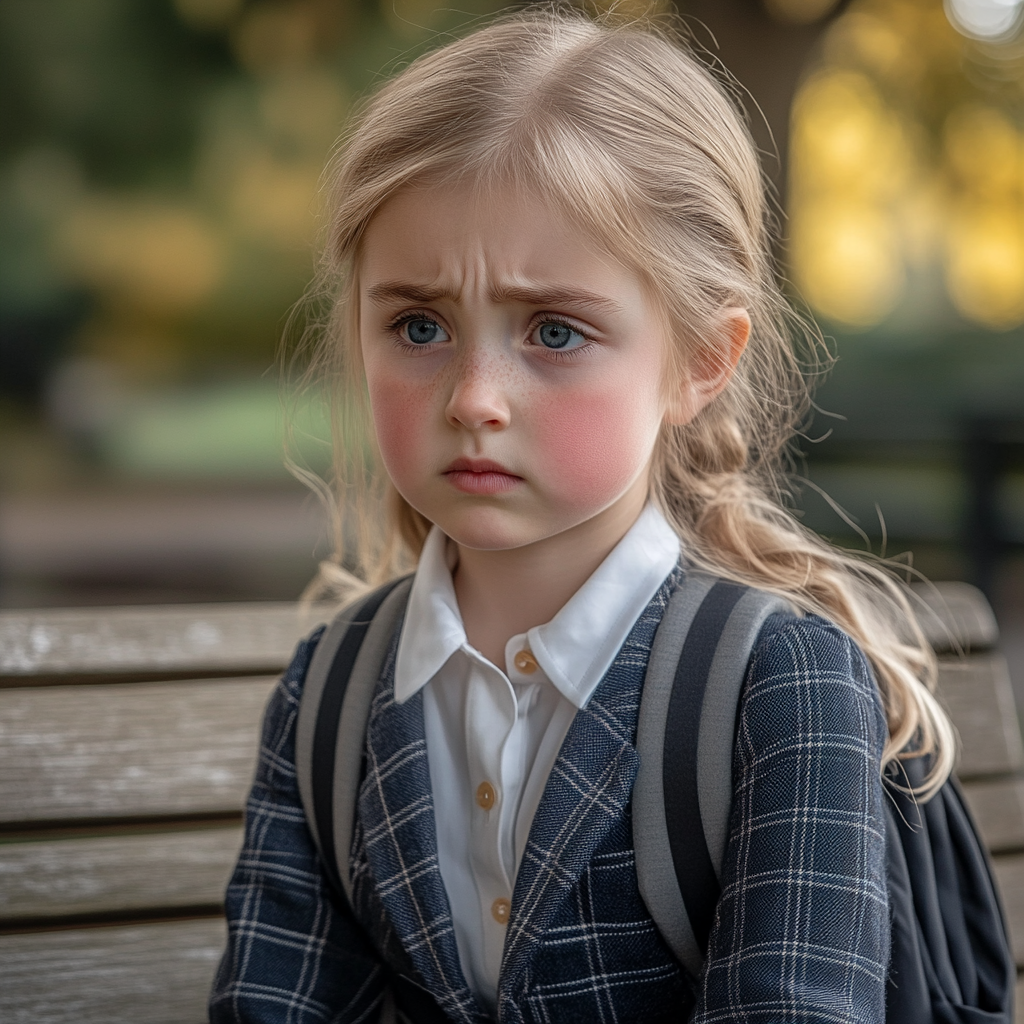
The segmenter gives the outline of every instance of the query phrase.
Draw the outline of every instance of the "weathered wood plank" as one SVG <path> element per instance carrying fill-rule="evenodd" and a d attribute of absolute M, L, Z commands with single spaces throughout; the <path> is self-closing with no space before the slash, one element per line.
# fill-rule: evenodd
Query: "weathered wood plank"
<path fill-rule="evenodd" d="M 1024 779 L 1012 777 L 1002 779 L 967 782 L 962 787 L 969 807 L 988 849 L 995 852 L 1024 848 Z"/>
<path fill-rule="evenodd" d="M 304 612 L 294 603 L 233 604 L 18 611 L 0 613 L 0 676 L 20 678 L 36 675 L 133 673 L 151 671 L 182 672 L 279 671 L 287 662 L 298 639 L 331 614 L 328 608 L 316 607 Z"/>
<path fill-rule="evenodd" d="M 1011 685 L 1005 659 L 999 655 L 980 655 L 965 659 L 953 659 L 939 663 L 939 692 L 960 735 L 962 751 L 958 773 L 964 779 L 978 775 L 1014 772 L 1024 765 L 1024 754 Z"/>
<path fill-rule="evenodd" d="M 994 646 L 998 640 L 998 627 L 993 610 L 984 595 L 978 588 L 963 582 L 917 583 L 911 588 L 918 599 L 916 607 L 920 624 L 929 642 L 938 652 L 983 650 Z"/>
<path fill-rule="evenodd" d="M 275 680 L 270 678 L 0 689 L 0 822 L 10 823 L 171 814 L 234 812 L 242 808 L 254 768 L 262 709 Z"/>
<path fill-rule="evenodd" d="M 0 676 L 142 672 L 147 671 L 277 671 L 285 665 L 297 639 L 333 612 L 328 604 L 303 611 L 295 603 L 224 604 L 13 611 L 0 613 Z M 981 592 L 966 583 L 951 582 L 915 586 L 922 626 L 935 648 L 946 652 L 958 644 L 976 650 L 994 645 L 999 635 L 993 612 Z"/>
<path fill-rule="evenodd" d="M 242 841 L 240 826 L 170 832 L 0 843 L 0 920 L 40 920 L 71 915 L 106 913 L 219 905 Z"/>
<path fill-rule="evenodd" d="M 997 882 L 1002 898 L 1012 945 L 1018 968 L 1024 967 L 1024 854 L 993 856 L 992 861 Z"/>
<path fill-rule="evenodd" d="M 207 1020 L 206 1006 L 209 990 L 225 941 L 224 923 L 218 918 L 123 927 L 92 928 L 0 936 L 0 1019 L 6 1024 L 200 1024 Z"/>

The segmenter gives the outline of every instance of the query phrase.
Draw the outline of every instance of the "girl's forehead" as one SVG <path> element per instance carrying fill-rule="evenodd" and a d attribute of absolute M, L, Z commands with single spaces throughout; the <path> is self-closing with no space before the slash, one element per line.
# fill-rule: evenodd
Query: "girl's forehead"
<path fill-rule="evenodd" d="M 396 274 L 410 279 L 471 286 L 477 281 L 586 279 L 617 289 L 636 285 L 638 276 L 610 255 L 606 241 L 567 216 L 560 207 L 525 189 L 493 185 L 483 188 L 472 183 L 406 186 L 380 207 L 365 229 L 357 260 L 360 282 Z"/>
<path fill-rule="evenodd" d="M 367 230 L 393 232 L 403 224 L 429 224 L 435 232 L 453 240 L 469 239 L 483 232 L 513 233 L 516 226 L 532 228 L 546 223 L 550 230 L 559 233 L 586 234 L 585 230 L 566 217 L 558 205 L 549 201 L 537 191 L 509 185 L 486 184 L 471 180 L 436 183 L 414 183 L 401 188 L 377 210 L 370 222 Z"/>

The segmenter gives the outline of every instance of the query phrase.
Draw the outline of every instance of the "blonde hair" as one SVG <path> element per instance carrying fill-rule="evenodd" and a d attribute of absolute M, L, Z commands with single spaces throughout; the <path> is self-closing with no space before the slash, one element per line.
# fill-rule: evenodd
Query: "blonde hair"
<path fill-rule="evenodd" d="M 744 120 L 726 89 L 671 31 L 633 24 L 599 24 L 576 11 L 545 8 L 509 15 L 414 62 L 374 94 L 354 120 L 329 169 L 329 229 L 314 294 L 326 301 L 324 316 L 305 333 L 316 342 L 306 380 L 333 380 L 335 555 L 322 569 L 317 587 L 341 591 L 374 584 L 415 562 L 431 524 L 403 500 L 377 468 L 359 357 L 354 269 L 366 224 L 392 195 L 412 183 L 453 181 L 518 188 L 558 208 L 600 240 L 615 258 L 640 273 L 663 302 L 675 337 L 674 370 L 682 375 L 693 358 L 721 359 L 723 310 L 741 306 L 750 313 L 750 342 L 727 389 L 689 424 L 662 426 L 652 465 L 652 498 L 677 530 L 691 564 L 784 596 L 800 609 L 832 619 L 859 644 L 873 667 L 889 723 L 885 764 L 910 754 L 930 754 L 930 773 L 917 795 L 930 797 L 950 773 L 955 753 L 953 730 L 933 694 L 937 663 L 910 606 L 907 588 L 879 561 L 834 548 L 799 523 L 785 505 L 790 442 L 810 409 L 807 382 L 824 360 L 818 334 L 785 301 L 774 278 L 770 221 L 760 164 Z"/>

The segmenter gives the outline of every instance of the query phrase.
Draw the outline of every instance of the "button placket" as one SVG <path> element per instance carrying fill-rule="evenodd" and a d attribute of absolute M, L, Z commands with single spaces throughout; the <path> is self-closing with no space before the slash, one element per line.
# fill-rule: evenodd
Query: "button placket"
<path fill-rule="evenodd" d="M 510 637 L 505 649 L 505 666 L 516 700 L 517 724 L 505 749 L 503 763 L 506 775 L 519 779 L 514 807 L 507 810 L 510 816 L 507 830 L 502 834 L 502 854 L 511 877 L 515 877 L 518 865 L 516 833 L 520 825 L 521 803 L 528 780 L 532 761 L 528 722 L 530 712 L 542 689 L 549 686 L 544 670 L 533 653 L 529 632 Z M 528 823 L 521 824 L 528 830 Z"/>
<path fill-rule="evenodd" d="M 473 667 L 466 702 L 465 734 L 474 805 L 470 820 L 470 851 L 483 921 L 483 958 L 496 979 L 499 971 L 510 902 L 511 886 L 503 853 L 503 834 L 512 826 L 504 819 L 508 817 L 505 763 L 510 738 L 518 718 L 516 697 L 511 684 L 502 673 L 488 662 L 477 660 Z M 496 910 L 503 899 L 508 906 L 505 911 Z"/>

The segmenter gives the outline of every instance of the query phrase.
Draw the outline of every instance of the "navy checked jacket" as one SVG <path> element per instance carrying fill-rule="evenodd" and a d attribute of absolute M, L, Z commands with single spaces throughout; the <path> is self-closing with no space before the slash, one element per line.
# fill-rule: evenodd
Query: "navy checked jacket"
<path fill-rule="evenodd" d="M 632 839 L 630 796 L 639 761 L 635 743 L 640 693 L 653 637 L 678 574 L 674 572 L 651 601 L 586 707 L 577 713 L 561 749 L 535 817 L 515 884 L 498 992 L 498 1021 L 504 1024 L 660 1024 L 664 1021 L 841 1024 L 883 1022 L 889 941 L 883 800 L 879 767 L 887 726 L 865 657 L 847 636 L 823 619 L 772 616 L 757 640 L 742 695 L 734 762 L 734 801 L 719 903 L 701 978 L 688 979 L 659 935 L 639 895 Z M 392 699 L 396 634 L 372 702 L 351 855 L 354 910 L 331 890 L 307 827 L 295 779 L 295 725 L 304 679 L 319 633 L 301 646 L 268 704 L 256 777 L 247 807 L 244 847 L 226 893 L 229 941 L 210 997 L 212 1023 L 353 1024 L 377 1020 L 389 978 L 429 993 L 448 1021 L 483 1024 L 491 1019 L 464 982 L 438 862 L 420 694 L 400 706 Z"/>

